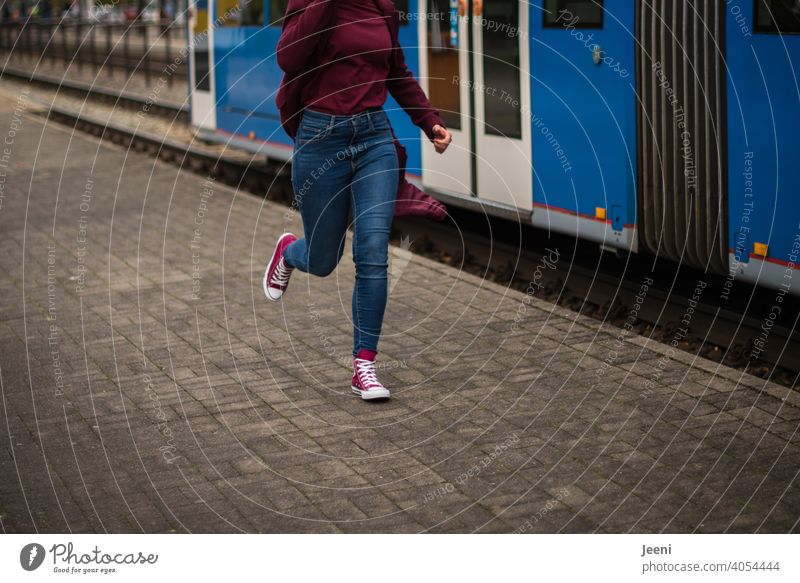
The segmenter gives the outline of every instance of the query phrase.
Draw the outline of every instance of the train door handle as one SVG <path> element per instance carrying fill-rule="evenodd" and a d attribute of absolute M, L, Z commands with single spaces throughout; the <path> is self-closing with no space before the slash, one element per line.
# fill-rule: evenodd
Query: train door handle
<path fill-rule="evenodd" d="M 483 7 L 483 3 L 482 0 L 474 0 L 473 5 L 473 14 L 476 18 L 477 17 L 481 16 Z"/>

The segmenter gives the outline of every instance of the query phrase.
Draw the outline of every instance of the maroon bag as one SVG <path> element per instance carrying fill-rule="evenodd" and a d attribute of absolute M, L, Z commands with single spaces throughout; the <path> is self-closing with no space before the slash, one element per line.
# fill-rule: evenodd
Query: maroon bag
<path fill-rule="evenodd" d="M 407 153 L 392 131 L 398 159 L 399 179 L 394 216 L 422 216 L 441 221 L 447 217 L 446 207 L 441 203 L 409 182 L 405 176 Z M 302 112 L 301 93 L 303 86 L 315 78 L 312 72 L 316 67 L 316 55 L 309 55 L 308 63 L 304 70 L 293 74 L 284 74 L 275 99 L 282 127 L 293 140 L 298 128 Z M 390 16 L 388 20 L 393 44 L 395 60 L 402 59 L 402 50 L 398 40 L 399 16 L 392 3 L 386 5 L 383 0 L 375 0 L 381 11 Z M 415 109 L 416 123 L 431 111 L 432 107 L 414 79 L 413 84 L 405 82 L 403 90 L 407 99 L 419 102 L 419 107 Z M 290 0 L 284 20 L 298 15 L 305 10 L 308 0 Z M 317 47 L 326 47 L 329 29 L 319 43 Z"/>

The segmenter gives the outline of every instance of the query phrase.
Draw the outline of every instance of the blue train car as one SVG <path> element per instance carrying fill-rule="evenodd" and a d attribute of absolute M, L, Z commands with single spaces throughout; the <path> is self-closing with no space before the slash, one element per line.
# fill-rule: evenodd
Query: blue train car
<path fill-rule="evenodd" d="M 700 0 L 693 2 L 609 0 L 395 0 L 401 19 L 400 38 L 408 63 L 455 137 L 446 155 L 438 156 L 391 97 L 386 106 L 397 134 L 409 151 L 408 177 L 444 202 L 530 222 L 538 227 L 598 242 L 606 247 L 656 255 L 736 279 L 800 293 L 800 276 L 795 265 L 800 244 L 800 143 L 800 93 L 794 66 L 800 54 L 800 0 Z M 282 75 L 274 56 L 287 0 L 196 0 L 190 48 L 192 122 L 204 138 L 221 141 L 289 161 L 292 144 L 280 127 L 274 99 Z"/>
<path fill-rule="evenodd" d="M 728 73 L 726 81 L 727 96 L 728 202 L 730 270 L 739 277 L 755 283 L 761 283 L 797 294 L 800 290 L 800 273 L 797 268 L 800 251 L 800 86 L 798 66 L 800 62 L 800 0 L 760 1 L 728 0 L 726 17 Z"/>

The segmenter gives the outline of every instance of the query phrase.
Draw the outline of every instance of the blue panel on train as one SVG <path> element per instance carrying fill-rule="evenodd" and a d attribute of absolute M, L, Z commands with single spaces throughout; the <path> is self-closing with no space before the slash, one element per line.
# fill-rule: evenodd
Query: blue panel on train
<path fill-rule="evenodd" d="M 398 139 L 403 142 L 408 154 L 407 168 L 409 173 L 417 175 L 421 174 L 421 139 L 425 139 L 418 128 L 412 124 L 409 117 L 390 95 L 384 107 L 390 117 L 392 126 Z M 417 11 L 418 5 L 417 0 L 409 0 L 407 13 L 401 12 L 399 35 L 399 40 L 403 48 L 406 63 L 414 75 L 418 78 L 419 51 Z"/>
<path fill-rule="evenodd" d="M 282 74 L 275 58 L 275 51 L 281 31 L 281 26 L 220 26 L 215 31 L 215 72 L 218 128 L 226 132 L 247 136 L 253 131 L 256 139 L 290 144 L 290 140 L 280 127 L 278 112 L 275 102 L 275 96 Z M 266 14 L 264 20 L 268 23 L 277 21 L 280 17 Z M 269 3 L 264 3 L 265 10 L 269 9 Z"/>
<path fill-rule="evenodd" d="M 215 56 L 218 128 L 226 132 L 246 136 L 254 131 L 256 139 L 291 144 L 289 139 L 280 127 L 278 113 L 274 100 L 282 75 L 275 58 L 275 51 L 281 32 L 281 26 L 268 26 L 220 27 L 215 31 Z M 419 129 L 411 123 L 409 117 L 390 96 L 387 100 L 385 107 L 391 118 L 393 127 L 398 138 L 402 140 L 408 151 L 408 171 L 419 175 L 421 163 Z M 417 2 L 413 0 L 408 3 L 408 12 L 402 14 L 399 36 L 409 68 L 414 74 L 418 75 L 418 41 L 416 13 Z M 265 15 L 265 22 L 277 22 L 281 15 Z M 265 3 L 265 9 L 269 9 L 269 3 Z"/>
<path fill-rule="evenodd" d="M 634 3 L 626 0 L 605 0 L 603 9 L 598 9 L 596 3 L 562 2 L 555 0 L 534 0 L 531 5 L 531 110 L 533 161 L 534 205 L 588 217 L 604 216 L 615 231 L 636 224 L 636 116 L 634 31 Z"/>
<path fill-rule="evenodd" d="M 792 255 L 792 247 L 800 231 L 800 105 L 796 65 L 800 60 L 800 35 L 757 31 L 758 24 L 753 17 L 753 2 L 749 0 L 729 0 L 727 7 L 728 115 L 729 245 L 732 250 L 741 244 L 741 260 L 753 253 L 755 243 L 767 244 L 767 260 L 780 264 L 797 263 L 797 248 Z M 792 288 L 800 286 L 800 281 L 793 281 Z"/>

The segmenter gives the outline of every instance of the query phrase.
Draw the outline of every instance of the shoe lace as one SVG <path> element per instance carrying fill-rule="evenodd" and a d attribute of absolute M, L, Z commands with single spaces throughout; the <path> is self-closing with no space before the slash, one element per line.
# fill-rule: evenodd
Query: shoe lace
<path fill-rule="evenodd" d="M 281 258 L 271 278 L 270 283 L 278 286 L 285 287 L 288 283 L 291 274 L 293 270 L 293 268 L 287 265 L 282 257 Z"/>
<path fill-rule="evenodd" d="M 371 387 L 382 387 L 382 384 L 378 381 L 375 368 L 375 364 L 373 361 L 362 359 L 355 359 L 356 367 L 356 372 L 363 385 L 368 388 Z"/>

